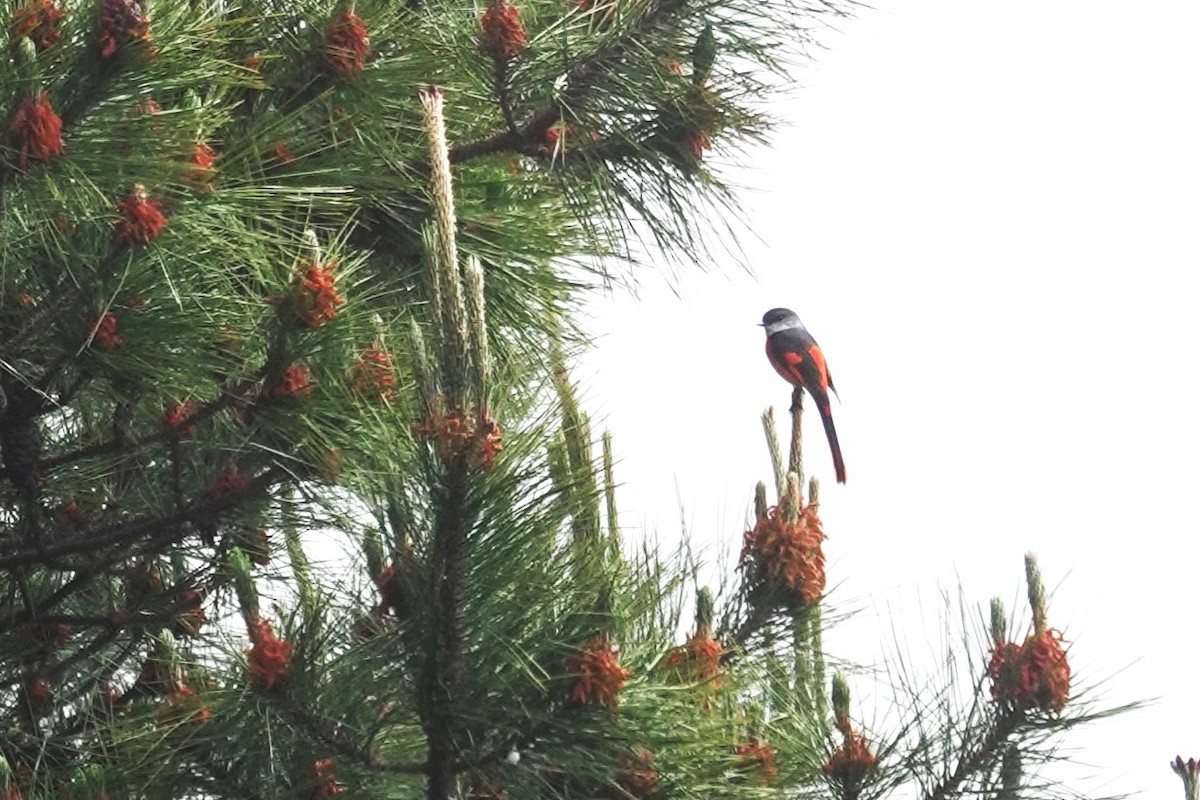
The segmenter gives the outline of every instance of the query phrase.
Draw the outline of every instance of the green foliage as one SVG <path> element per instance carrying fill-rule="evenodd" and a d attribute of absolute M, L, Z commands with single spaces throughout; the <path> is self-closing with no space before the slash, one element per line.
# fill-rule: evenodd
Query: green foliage
<path fill-rule="evenodd" d="M 0 609 L 0 791 L 25 798 L 525 798 L 764 797 L 815 791 L 832 772 L 818 597 L 825 586 L 814 483 L 803 506 L 798 459 L 773 454 L 780 515 L 756 492 L 756 566 L 724 603 L 688 582 L 689 563 L 622 547 L 610 442 L 597 463 L 591 423 L 576 399 L 568 365 L 580 292 L 622 259 L 633 268 L 640 238 L 700 263 L 732 196 L 709 163 L 766 131 L 763 103 L 829 3 L 680 0 L 545 0 L 471 8 L 447 2 L 250 2 L 9 0 L 0 93 L 6 100 L 0 154 Z M 835 722 L 847 749 L 856 739 L 838 690 Z M 761 555 L 803 552 L 781 571 Z M 681 600 L 696 593 L 689 637 Z"/>

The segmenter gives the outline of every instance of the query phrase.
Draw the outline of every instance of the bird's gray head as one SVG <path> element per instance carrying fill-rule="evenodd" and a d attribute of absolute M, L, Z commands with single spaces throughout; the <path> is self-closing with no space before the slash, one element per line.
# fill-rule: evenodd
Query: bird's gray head
<path fill-rule="evenodd" d="M 780 331 L 795 328 L 803 329 L 803 325 L 797 315 L 788 308 L 774 308 L 764 314 L 761 325 L 765 328 L 766 335 L 769 336 Z"/>

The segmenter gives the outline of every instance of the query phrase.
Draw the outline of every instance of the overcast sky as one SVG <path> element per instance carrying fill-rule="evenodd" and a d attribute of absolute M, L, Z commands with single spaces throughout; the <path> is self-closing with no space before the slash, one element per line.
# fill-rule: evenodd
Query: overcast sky
<path fill-rule="evenodd" d="M 789 390 L 765 360 L 759 318 L 773 305 L 796 309 L 825 352 L 842 399 L 833 409 L 847 463 L 848 485 L 836 486 L 816 415 L 807 420 L 807 469 L 821 478 L 834 606 L 866 610 L 829 641 L 836 654 L 870 662 L 895 619 L 910 632 L 938 608 L 937 591 L 962 582 L 972 600 L 1020 597 L 1023 552 L 1037 551 L 1053 595 L 1051 623 L 1065 630 L 1082 683 L 1115 676 L 1103 689 L 1111 703 L 1160 697 L 1153 708 L 1098 725 L 1078 741 L 1101 780 L 1080 788 L 1179 796 L 1179 782 L 1166 765 L 1176 754 L 1200 756 L 1200 693 L 1196 687 L 1197 569 L 1191 560 L 1200 526 L 1200 311 L 1200 4 L 1192 0 L 967 2 L 963 0 L 900 0 L 880 3 L 820 37 L 825 47 L 783 110 L 791 125 L 735 175 L 759 241 L 746 237 L 754 278 L 721 264 L 709 275 L 689 273 L 675 295 L 662 279 L 646 278 L 638 299 L 621 294 L 595 305 L 598 344 L 581 375 L 592 412 L 616 437 L 624 525 L 670 539 L 680 530 L 677 496 L 695 541 L 738 547 L 754 482 L 770 476 L 758 415 L 768 404 L 786 410 Z"/>

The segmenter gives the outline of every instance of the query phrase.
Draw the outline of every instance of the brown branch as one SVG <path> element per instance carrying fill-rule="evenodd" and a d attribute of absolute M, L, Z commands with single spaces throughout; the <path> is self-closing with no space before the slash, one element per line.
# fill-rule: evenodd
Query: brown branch
<path fill-rule="evenodd" d="M 962 784 L 975 773 L 982 769 L 999 757 L 1001 749 L 1009 737 L 1026 721 L 1023 713 L 1015 710 L 1005 710 L 993 728 L 974 750 L 966 754 L 959 762 L 954 772 L 925 795 L 924 800 L 944 800 L 957 795 Z"/>
<path fill-rule="evenodd" d="M 497 100 L 509 132 L 520 136 L 511 102 L 509 90 L 509 74 L 510 58 L 494 58 L 494 82 Z"/>
<path fill-rule="evenodd" d="M 464 656 L 463 606 L 467 568 L 468 546 L 466 511 L 468 468 L 467 457 L 461 454 L 446 466 L 445 494 L 440 503 L 434 530 L 432 576 L 435 605 L 434 652 L 426 687 L 430 697 L 426 726 L 428 742 L 429 779 L 427 793 L 429 800 L 440 800 L 453 794 L 458 756 L 457 725 L 463 688 Z"/>
<path fill-rule="evenodd" d="M 485 137 L 449 148 L 451 163 L 461 163 L 481 156 L 510 151 L 531 155 L 538 155 L 546 131 L 561 118 L 579 106 L 595 88 L 601 78 L 633 57 L 639 50 L 637 43 L 659 30 L 684 7 L 686 0 L 661 0 L 644 13 L 638 21 L 621 34 L 608 40 L 590 56 L 578 62 L 565 74 L 564 87 L 555 99 L 532 112 L 521 126 L 506 118 L 506 127 Z"/>
<path fill-rule="evenodd" d="M 329 728 L 323 720 L 318 719 L 295 704 L 291 698 L 276 694 L 277 707 L 285 719 L 331 749 L 334 753 L 347 761 L 374 772 L 396 774 L 426 774 L 429 768 L 427 762 L 386 762 L 372 756 L 344 734 L 340 725 L 334 722 L 334 728 Z"/>
<path fill-rule="evenodd" d="M 187 532 L 186 523 L 208 521 L 232 509 L 241 501 L 286 479 L 286 474 L 273 466 L 251 480 L 241 489 L 216 498 L 208 497 L 193 502 L 183 509 L 164 514 L 142 517 L 115 524 L 97 526 L 87 529 L 68 539 L 51 543 L 8 550 L 8 554 L 0 557 L 0 569 L 8 569 L 29 564 L 52 564 L 54 558 L 77 553 L 88 553 L 93 559 L 102 548 L 116 545 L 130 545 L 141 537 L 157 533 L 153 538 L 154 543 L 160 545 L 181 540 Z M 78 569 L 77 565 L 64 565 L 64 569 Z M 128 557 L 131 553 L 123 552 L 120 557 Z M 11 540 L 1 544 L 12 544 Z"/>
<path fill-rule="evenodd" d="M 61 289 L 56 291 L 56 299 L 41 307 L 0 348 L 0 360 L 11 360 L 19 347 L 33 334 L 45 331 L 51 320 L 61 315 L 68 308 L 77 302 L 81 294 L 100 281 L 114 274 L 121 259 L 129 250 L 129 246 L 119 239 L 115 239 L 113 248 L 101 262 L 72 289 Z"/>
<path fill-rule="evenodd" d="M 117 437 L 71 451 L 44 458 L 39 464 L 43 469 L 48 470 L 83 459 L 119 452 L 125 447 L 133 451 L 152 443 L 168 441 L 177 435 L 175 431 L 161 427 L 153 433 L 128 441 L 124 445 Z M 197 425 L 206 421 L 244 397 L 245 393 L 261 380 L 264 370 L 259 370 L 255 377 L 247 379 L 222 390 L 221 394 L 213 401 L 197 409 L 187 417 L 180 421 L 177 427 L 182 428 Z"/>

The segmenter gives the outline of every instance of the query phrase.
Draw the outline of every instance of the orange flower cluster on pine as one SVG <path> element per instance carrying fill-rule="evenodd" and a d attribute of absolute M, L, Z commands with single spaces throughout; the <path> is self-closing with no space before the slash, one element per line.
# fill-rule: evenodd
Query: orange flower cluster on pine
<path fill-rule="evenodd" d="M 125 340 L 117 333 L 118 319 L 115 315 L 109 312 L 105 312 L 93 320 L 89 326 L 91 333 L 91 346 L 102 351 L 110 351 L 122 345 Z"/>
<path fill-rule="evenodd" d="M 214 168 L 218 155 L 211 145 L 206 142 L 197 143 L 190 159 L 188 168 L 184 171 L 183 178 L 207 191 L 213 191 L 213 182 Z"/>
<path fill-rule="evenodd" d="M 709 635 L 696 633 L 685 644 L 672 650 L 667 657 L 667 665 L 677 670 L 681 676 L 687 680 L 708 683 L 713 686 L 719 685 L 720 679 L 721 661 L 724 651 L 722 645 Z"/>
<path fill-rule="evenodd" d="M 59 622 L 46 624 L 36 620 L 28 623 L 26 627 L 26 634 L 36 645 L 54 648 L 66 643 L 71 638 L 71 629 L 63 623 Z"/>
<path fill-rule="evenodd" d="M 338 309 L 345 301 L 337 292 L 335 272 L 338 266 L 335 262 L 323 265 L 315 261 L 310 261 L 294 275 L 290 294 L 286 299 L 287 307 L 295 316 L 300 325 L 307 328 L 316 328 L 335 318 Z"/>
<path fill-rule="evenodd" d="M 108 58 L 114 55 L 121 47 L 129 45 L 145 45 L 147 54 L 153 54 L 149 28 L 150 21 L 137 0 L 103 0 L 101 7 L 100 24 L 100 53 L 102 58 Z"/>
<path fill-rule="evenodd" d="M 625 683 L 634 674 L 619 663 L 616 651 L 606 636 L 600 635 L 589 641 L 567 660 L 564 671 L 575 677 L 569 693 L 574 702 L 584 705 L 597 705 L 612 708 L 617 705 L 619 694 Z"/>
<path fill-rule="evenodd" d="M 168 669 L 156 658 L 148 657 L 143 662 L 131 690 L 135 688 L 141 693 L 156 696 L 175 691 L 177 687 L 177 682 Z"/>
<path fill-rule="evenodd" d="M 25 678 L 23 685 L 24 700 L 33 713 L 40 714 L 47 710 L 54 696 L 54 692 L 50 685 L 40 678 L 31 675 Z"/>
<path fill-rule="evenodd" d="M 159 710 L 157 720 L 160 725 L 177 726 L 187 723 L 199 726 L 208 722 L 212 716 L 212 711 L 192 688 L 183 683 L 179 682 L 165 700 Z"/>
<path fill-rule="evenodd" d="M 314 764 L 314 771 L 316 779 L 313 795 L 314 798 L 332 797 L 344 793 L 345 788 L 337 782 L 335 773 L 336 769 L 336 760 L 332 758 L 318 759 Z"/>
<path fill-rule="evenodd" d="M 660 776 L 653 766 L 653 754 L 645 748 L 637 747 L 630 753 L 621 758 L 615 780 L 622 793 L 620 796 L 623 800 L 627 798 L 636 798 L 640 800 L 653 797 L 659 790 Z"/>
<path fill-rule="evenodd" d="M 772 581 L 786 588 L 807 605 L 817 602 L 824 590 L 826 579 L 822 543 L 825 536 L 814 504 L 810 504 L 801 511 L 796 522 L 787 521 L 778 505 L 769 509 L 767 516 L 757 522 L 754 528 L 745 534 L 742 556 L 743 562 L 752 561 Z"/>
<path fill-rule="evenodd" d="M 271 553 L 271 544 L 269 532 L 264 528 L 258 528 L 253 530 L 243 529 L 236 532 L 234 538 L 234 544 L 247 556 L 251 563 L 261 566 L 266 566 L 270 563 Z"/>
<path fill-rule="evenodd" d="M 498 423 L 489 419 L 484 422 L 482 431 L 477 444 L 476 461 L 482 469 L 489 470 L 494 467 L 496 457 L 503 449 L 501 428 Z"/>
<path fill-rule="evenodd" d="M 10 32 L 11 41 L 17 42 L 26 37 L 32 41 L 38 50 L 45 50 L 57 44 L 61 37 L 61 24 L 67 16 L 52 0 L 31 0 L 13 11 Z"/>
<path fill-rule="evenodd" d="M 325 58 L 332 72 L 344 79 L 352 79 L 362 72 L 370 53 L 368 32 L 364 21 L 350 10 L 343 10 L 331 20 L 326 33 Z"/>
<path fill-rule="evenodd" d="M 311 394 L 314 385 L 312 373 L 307 366 L 300 362 L 294 362 L 285 369 L 278 380 L 271 389 L 271 395 L 277 398 L 294 397 L 304 398 Z"/>
<path fill-rule="evenodd" d="M 238 492 L 246 488 L 248 481 L 246 477 L 240 473 L 235 465 L 229 465 L 206 490 L 207 497 L 215 499 Z"/>
<path fill-rule="evenodd" d="M 415 433 L 427 436 L 435 440 L 443 459 L 450 460 L 469 452 L 475 463 L 485 470 L 493 468 L 497 455 L 503 450 L 502 430 L 499 424 L 492 420 L 486 420 L 475 430 L 462 415 L 452 411 L 444 415 L 431 414 L 424 424 L 413 425 L 411 430 Z"/>
<path fill-rule="evenodd" d="M 566 131 L 566 124 L 560 121 L 548 126 L 543 133 L 542 138 L 543 145 L 549 150 L 555 150 Z"/>
<path fill-rule="evenodd" d="M 399 613 L 400 604 L 400 588 L 394 565 L 388 565 L 381 570 L 375 581 L 380 597 L 380 601 L 376 611 L 381 614 L 388 612 Z"/>
<path fill-rule="evenodd" d="M 392 355 L 374 347 L 361 352 L 351 369 L 351 378 L 354 391 L 361 396 L 382 401 L 388 401 L 393 397 L 396 380 Z"/>
<path fill-rule="evenodd" d="M 118 202 L 118 209 L 120 216 L 115 223 L 115 228 L 120 239 L 128 245 L 146 244 L 158 237 L 167 225 L 167 218 L 162 211 L 161 204 L 155 199 L 149 197 L 144 187 L 139 185 L 127 196 Z"/>
<path fill-rule="evenodd" d="M 177 637 L 185 638 L 197 636 L 200 630 L 208 620 L 206 613 L 203 607 L 204 594 L 196 589 L 185 589 L 182 593 L 179 612 L 173 622 L 172 631 Z"/>
<path fill-rule="evenodd" d="M 76 527 L 81 527 L 87 524 L 89 520 L 89 515 L 82 505 L 77 500 L 71 500 L 61 508 L 61 515 L 72 525 Z"/>
<path fill-rule="evenodd" d="M 746 742 L 736 745 L 734 749 L 735 755 L 739 756 L 742 769 L 749 768 L 756 770 L 764 780 L 773 780 L 778 774 L 775 751 L 767 744 L 755 737 Z"/>
<path fill-rule="evenodd" d="M 39 91 L 19 107 L 9 128 L 9 139 L 13 149 L 17 151 L 17 162 L 22 169 L 26 168 L 31 160 L 45 162 L 53 156 L 60 155 L 65 151 L 62 140 L 62 121 L 55 112 L 46 93 Z"/>
<path fill-rule="evenodd" d="M 164 411 L 162 419 L 163 427 L 173 435 L 181 438 L 189 436 L 195 431 L 195 422 L 191 419 L 195 409 L 195 404 L 185 401 L 168 406 Z"/>
<path fill-rule="evenodd" d="M 846 789 L 845 796 L 857 796 L 867 776 L 877 766 L 877 759 L 870 749 L 865 736 L 853 729 L 848 718 L 838 719 L 837 725 L 842 734 L 843 742 L 831 755 L 822 768 L 825 773 L 840 786 Z"/>
<path fill-rule="evenodd" d="M 292 644 L 276 637 L 269 622 L 256 615 L 249 622 L 249 634 L 252 646 L 248 652 L 248 662 L 252 683 L 259 688 L 269 690 L 282 683 L 288 677 L 292 652 Z"/>
<path fill-rule="evenodd" d="M 992 682 L 992 697 L 1009 707 L 1020 710 L 1037 710 L 1056 713 L 1062 710 L 1069 698 L 1071 673 L 1061 633 L 1054 629 L 1048 629 L 1031 635 L 1021 645 L 1011 642 L 998 645 L 993 649 L 987 673 Z"/>
<path fill-rule="evenodd" d="M 518 8 L 506 0 L 491 0 L 481 18 L 482 34 L 479 49 L 499 62 L 514 57 L 527 47 L 527 36 L 521 20 Z"/>
<path fill-rule="evenodd" d="M 693 129 L 685 133 L 680 143 L 681 147 L 696 160 L 699 161 L 703 159 L 705 152 L 711 150 L 712 146 L 711 136 L 708 132 L 702 129 Z"/>
<path fill-rule="evenodd" d="M 288 165 L 294 162 L 296 159 L 286 142 L 278 142 L 273 147 L 272 152 L 276 160 L 283 165 Z"/>

